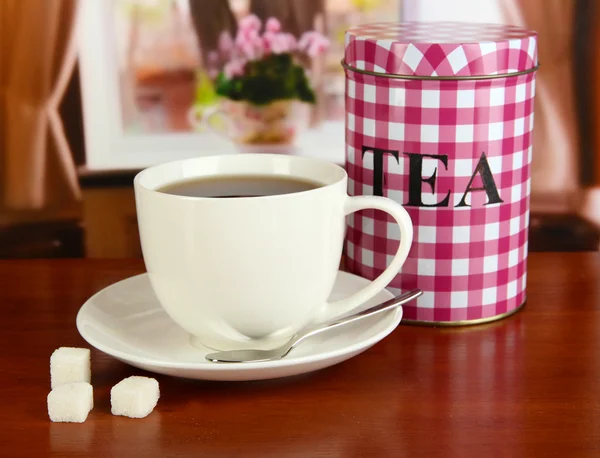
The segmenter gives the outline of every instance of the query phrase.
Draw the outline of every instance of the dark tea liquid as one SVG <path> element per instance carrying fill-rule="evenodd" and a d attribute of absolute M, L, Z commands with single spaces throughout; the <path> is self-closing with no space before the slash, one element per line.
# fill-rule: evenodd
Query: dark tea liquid
<path fill-rule="evenodd" d="M 160 192 L 180 196 L 221 198 L 234 197 L 251 197 L 290 194 L 310 190 L 322 186 L 322 184 L 312 181 L 296 178 L 268 175 L 237 175 L 233 176 L 201 177 L 169 184 L 157 190 Z"/>

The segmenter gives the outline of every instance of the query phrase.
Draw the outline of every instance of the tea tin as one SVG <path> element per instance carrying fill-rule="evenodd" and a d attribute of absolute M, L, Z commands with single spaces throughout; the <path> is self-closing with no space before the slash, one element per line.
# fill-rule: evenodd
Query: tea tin
<path fill-rule="evenodd" d="M 404 322 L 438 325 L 472 324 L 495 320 L 515 312 L 525 303 L 535 77 L 538 65 L 536 32 L 518 27 L 494 24 L 431 23 L 372 23 L 351 28 L 346 32 L 343 64 L 346 75 L 346 163 L 350 195 L 377 195 L 391 198 L 405 206 L 414 223 L 414 241 L 407 261 L 390 285 L 392 292 L 421 288 L 425 294 L 404 307 Z M 397 248 L 400 234 L 389 216 L 375 211 L 364 211 L 350 216 L 345 248 L 347 270 L 371 280 L 384 270 Z"/>

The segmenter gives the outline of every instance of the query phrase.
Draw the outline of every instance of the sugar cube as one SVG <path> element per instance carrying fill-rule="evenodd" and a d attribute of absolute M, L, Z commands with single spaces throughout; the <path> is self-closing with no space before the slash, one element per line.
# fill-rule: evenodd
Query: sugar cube
<path fill-rule="evenodd" d="M 59 385 L 47 395 L 48 413 L 52 422 L 74 422 L 81 423 L 85 421 L 89 413 L 93 407 L 93 388 L 88 382 L 78 382 Z"/>
<path fill-rule="evenodd" d="M 60 347 L 52 353 L 50 360 L 51 388 L 54 389 L 62 384 L 78 382 L 85 382 L 90 383 L 91 379 L 90 350 L 84 348 L 64 347 Z"/>
<path fill-rule="evenodd" d="M 135 418 L 141 418 L 145 417 L 151 413 L 156 405 L 160 396 L 159 385 L 156 379 L 140 376 L 132 376 L 124 379 L 111 388 L 111 410 L 113 415 L 120 415 Z"/>

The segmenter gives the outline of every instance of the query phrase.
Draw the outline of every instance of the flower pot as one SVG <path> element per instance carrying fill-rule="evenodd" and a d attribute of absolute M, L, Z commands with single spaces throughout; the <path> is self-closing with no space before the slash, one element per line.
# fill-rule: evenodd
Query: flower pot
<path fill-rule="evenodd" d="M 278 100 L 265 105 L 256 105 L 243 101 L 223 100 L 219 106 L 205 111 L 202 118 L 205 125 L 234 142 L 244 151 L 287 152 L 293 150 L 293 145 L 297 135 L 308 123 L 308 108 L 307 104 L 291 100 Z"/>

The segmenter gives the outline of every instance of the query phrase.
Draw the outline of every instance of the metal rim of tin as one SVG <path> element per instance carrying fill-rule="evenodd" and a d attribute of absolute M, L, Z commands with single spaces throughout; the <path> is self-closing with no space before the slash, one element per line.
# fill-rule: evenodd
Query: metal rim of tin
<path fill-rule="evenodd" d="M 413 80 L 454 80 L 458 81 L 465 80 L 483 80 L 504 78 L 524 75 L 535 72 L 539 69 L 540 65 L 539 62 L 536 66 L 529 69 L 517 72 L 488 75 L 458 76 L 430 76 L 408 75 L 403 75 L 377 72 L 359 69 L 351 66 L 346 63 L 342 58 L 341 63 L 342 67 L 347 70 L 353 72 L 366 75 L 387 78 Z"/>
<path fill-rule="evenodd" d="M 526 300 L 520 305 L 512 310 L 499 315 L 471 320 L 447 321 L 441 321 L 437 322 L 433 321 L 411 320 L 407 319 L 402 319 L 400 324 L 403 324 L 413 326 L 440 327 L 452 327 L 469 326 L 490 323 L 506 318 L 520 311 L 526 305 Z"/>

